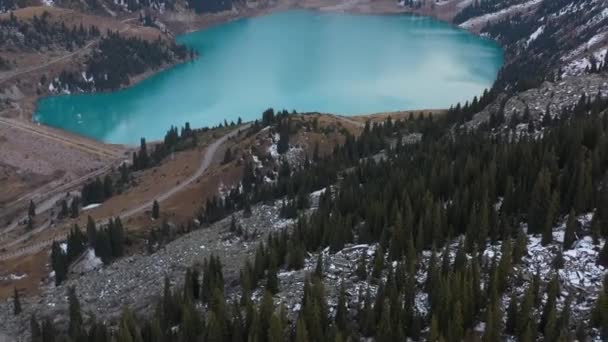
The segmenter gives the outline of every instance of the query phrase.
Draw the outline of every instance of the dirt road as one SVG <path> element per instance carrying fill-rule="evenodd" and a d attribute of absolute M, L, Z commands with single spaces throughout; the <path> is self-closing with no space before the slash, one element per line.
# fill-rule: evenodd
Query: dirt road
<path fill-rule="evenodd" d="M 238 129 L 231 132 L 225 135 L 210 145 L 207 149 L 201 164 L 196 172 L 187 179 L 154 199 L 135 208 L 129 210 L 119 215 L 121 219 L 127 218 L 145 210 L 147 208 L 151 208 L 155 200 L 160 203 L 175 194 L 179 192 L 192 183 L 198 178 L 201 177 L 211 164 L 219 147 L 227 140 L 240 132 L 249 128 L 250 124 L 246 124 Z"/>
<path fill-rule="evenodd" d="M 219 147 L 227 140 L 235 136 L 240 132 L 249 128 L 250 124 L 246 124 L 231 132 L 223 136 L 214 142 L 205 150 L 205 154 L 201 163 L 197 171 L 184 181 L 156 197 L 156 198 L 129 210 L 118 215 L 122 218 L 127 218 L 150 208 L 155 200 L 160 203 L 175 194 L 181 191 L 194 182 L 206 172 L 211 165 Z M 61 234 L 53 239 L 45 240 L 9 253 L 0 254 L 0 260 L 4 260 L 13 259 L 25 255 L 36 253 L 50 246 L 55 240 L 61 240 L 66 238 L 66 234 Z"/>

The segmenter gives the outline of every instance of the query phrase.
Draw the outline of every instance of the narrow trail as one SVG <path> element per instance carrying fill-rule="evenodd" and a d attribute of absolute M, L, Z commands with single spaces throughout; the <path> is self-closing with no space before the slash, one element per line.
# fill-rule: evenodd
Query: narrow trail
<path fill-rule="evenodd" d="M 160 203 L 186 188 L 193 183 L 206 172 L 211 165 L 219 147 L 227 140 L 231 138 L 250 127 L 250 124 L 246 124 L 226 134 L 207 147 L 202 161 L 197 171 L 184 181 L 180 183 L 151 200 L 118 215 L 122 220 L 139 213 L 151 207 L 155 199 Z M 51 239 L 46 240 L 30 245 L 9 253 L 0 254 L 0 260 L 7 260 L 39 252 L 48 247 L 55 241 L 66 239 L 67 234 L 62 234 Z M 36 228 L 41 231 L 45 229 Z"/>

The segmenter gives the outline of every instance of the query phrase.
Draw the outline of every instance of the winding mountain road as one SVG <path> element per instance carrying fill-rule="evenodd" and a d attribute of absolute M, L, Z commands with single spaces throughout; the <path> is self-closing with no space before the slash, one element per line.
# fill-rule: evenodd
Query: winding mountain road
<path fill-rule="evenodd" d="M 128 218 L 145 210 L 153 205 L 154 200 L 160 203 L 177 193 L 181 191 L 194 182 L 206 172 L 211 165 L 220 146 L 227 140 L 237 135 L 241 132 L 249 128 L 251 124 L 246 124 L 226 134 L 207 147 L 202 161 L 197 171 L 184 181 L 169 189 L 155 198 L 118 215 L 122 219 Z M 62 240 L 66 238 L 68 234 L 63 234 L 52 239 L 45 240 L 9 253 L 0 254 L 0 260 L 6 260 L 16 258 L 25 255 L 36 253 L 50 246 L 55 240 Z"/>

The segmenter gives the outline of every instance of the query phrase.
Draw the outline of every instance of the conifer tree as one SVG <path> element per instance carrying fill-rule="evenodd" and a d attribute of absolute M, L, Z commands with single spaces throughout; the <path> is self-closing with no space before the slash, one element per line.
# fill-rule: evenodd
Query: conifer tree
<path fill-rule="evenodd" d="M 301 315 L 300 317 L 297 321 L 296 325 L 295 342 L 309 342 L 312 340 L 309 340 L 308 333 L 304 319 Z"/>
<path fill-rule="evenodd" d="M 270 292 L 271 294 L 275 294 L 279 292 L 279 284 L 277 276 L 277 272 L 276 261 L 272 260 L 269 267 L 267 271 L 267 277 L 266 290 Z"/>
<path fill-rule="evenodd" d="M 515 292 L 512 292 L 510 298 L 509 305 L 507 310 L 507 314 L 505 326 L 505 331 L 507 334 L 514 335 L 516 330 L 518 315 L 517 296 L 516 298 Z"/>
<path fill-rule="evenodd" d="M 80 201 L 79 197 L 73 197 L 70 208 L 70 217 L 73 218 L 77 218 L 79 214 L 79 209 Z"/>
<path fill-rule="evenodd" d="M 492 301 L 486 312 L 486 328 L 484 332 L 483 338 L 483 342 L 490 342 L 499 341 L 501 336 L 502 321 L 500 309 L 497 304 L 497 301 Z"/>
<path fill-rule="evenodd" d="M 157 219 L 158 219 L 160 215 L 160 211 L 159 204 L 156 200 L 154 200 L 152 208 L 152 218 L 156 220 Z"/>
<path fill-rule="evenodd" d="M 431 321 L 430 329 L 428 335 L 428 341 L 431 342 L 435 342 L 439 341 L 440 337 L 439 328 L 436 316 L 434 315 L 433 314 Z"/>
<path fill-rule="evenodd" d="M 540 233 L 547 229 L 546 227 L 550 203 L 547 199 L 551 198 L 551 188 L 550 188 L 548 172 L 546 169 L 540 171 L 538 175 L 532 191 L 528 215 L 528 232 L 534 234 Z"/>
<path fill-rule="evenodd" d="M 541 243 L 545 246 L 553 241 L 553 237 L 552 233 L 556 215 L 559 205 L 559 195 L 555 192 L 554 192 L 549 202 L 549 206 L 546 211 L 546 216 L 545 222 L 543 227 Z"/>
<path fill-rule="evenodd" d="M 516 329 L 515 330 L 516 334 L 520 340 L 533 340 L 533 336 L 529 336 L 535 329 L 533 321 L 534 321 L 533 313 L 534 303 L 533 291 L 530 286 L 525 293 L 522 301 L 517 319 Z"/>
<path fill-rule="evenodd" d="M 604 339 L 608 338 L 608 296 L 605 287 L 600 293 L 596 301 L 595 306 L 593 309 L 591 319 L 591 324 L 595 327 L 599 328 L 602 338 Z"/>
<path fill-rule="evenodd" d="M 372 277 L 377 279 L 379 278 L 384 267 L 384 254 L 381 246 L 378 246 L 378 247 L 374 255 Z"/>
<path fill-rule="evenodd" d="M 68 290 L 69 321 L 69 329 L 68 329 L 70 337 L 75 339 L 79 338 L 82 334 L 83 325 L 83 321 L 80 309 L 80 304 L 78 299 L 76 293 L 75 287 L 71 286 Z"/>
<path fill-rule="evenodd" d="M 376 340 L 380 342 L 386 342 L 395 341 L 395 333 L 398 328 L 391 325 L 391 318 L 390 305 L 388 302 L 383 308 L 378 324 L 379 324 Z"/>
<path fill-rule="evenodd" d="M 347 328 L 347 320 L 348 322 L 347 314 L 348 310 L 346 306 L 346 292 L 344 282 L 342 282 L 340 289 L 337 306 L 336 311 L 335 319 L 335 323 L 338 329 L 342 336 L 342 337 L 347 338 L 349 334 L 348 335 Z"/>
<path fill-rule="evenodd" d="M 599 254 L 598 253 L 598 258 L 597 263 L 605 267 L 608 267 L 608 242 L 606 243 L 604 243 L 604 244 Z"/>
<path fill-rule="evenodd" d="M 30 331 L 31 341 L 34 342 L 43 342 L 42 337 L 42 333 L 41 328 L 34 314 L 33 313 L 30 317 Z"/>
<path fill-rule="evenodd" d="M 32 200 L 30 200 L 30 202 L 28 210 L 28 214 L 29 218 L 34 218 L 36 214 L 36 206 Z"/>
<path fill-rule="evenodd" d="M 319 278 L 319 279 L 323 279 L 323 271 L 324 265 L 323 258 L 323 254 L 321 251 L 318 256 L 316 265 L 315 270 L 315 276 Z"/>
<path fill-rule="evenodd" d="M 556 301 L 559 289 L 558 288 L 558 282 L 557 275 L 555 275 L 551 280 L 547 286 L 547 299 L 545 305 L 543 309 L 539 326 L 539 330 L 547 332 L 548 331 L 553 332 L 556 330 L 557 320 L 556 305 Z M 547 326 L 550 318 L 553 320 L 552 325 L 548 330 Z M 558 336 L 550 336 L 555 339 Z"/>
<path fill-rule="evenodd" d="M 22 310 L 19 296 L 19 292 L 18 292 L 16 287 L 14 287 L 13 306 L 13 313 L 16 317 L 17 316 L 21 313 Z"/>
<path fill-rule="evenodd" d="M 497 290 L 501 293 L 505 290 L 509 276 L 512 272 L 512 249 L 510 239 L 508 239 L 503 242 L 501 257 L 498 267 L 497 272 Z"/>
<path fill-rule="evenodd" d="M 87 242 L 89 246 L 94 248 L 96 244 L 96 238 L 97 232 L 96 225 L 92 217 L 89 215 L 87 218 L 87 224 L 86 228 L 87 236 Z"/>
<path fill-rule="evenodd" d="M 365 253 L 361 253 L 358 260 L 357 265 L 356 271 L 355 272 L 358 278 L 358 279 L 362 281 L 367 279 L 367 268 L 366 264 Z"/>
<path fill-rule="evenodd" d="M 268 341 L 283 341 L 284 339 L 283 332 L 284 330 L 283 323 L 280 317 L 275 313 L 276 314 L 273 314 L 270 320 L 270 324 L 268 332 Z"/>
<path fill-rule="evenodd" d="M 68 264 L 67 257 L 65 253 L 58 242 L 54 241 L 52 245 L 51 252 L 51 261 L 52 267 L 55 273 L 55 283 L 58 287 L 67 277 Z"/>
<path fill-rule="evenodd" d="M 571 209 L 569 214 L 565 232 L 563 245 L 564 249 L 571 249 L 576 239 L 577 222 L 574 210 L 575 209 Z"/>
<path fill-rule="evenodd" d="M 599 219 L 599 215 L 596 214 L 595 213 L 591 222 L 591 233 L 593 240 L 594 245 L 598 245 L 600 240 L 599 239 L 601 235 L 601 229 Z"/>

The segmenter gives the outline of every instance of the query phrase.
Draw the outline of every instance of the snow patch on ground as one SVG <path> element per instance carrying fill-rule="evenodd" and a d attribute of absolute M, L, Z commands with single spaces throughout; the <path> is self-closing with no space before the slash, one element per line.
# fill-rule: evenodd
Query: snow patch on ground
<path fill-rule="evenodd" d="M 545 26 L 543 25 L 542 25 L 539 27 L 532 33 L 527 41 L 527 45 L 528 45 L 539 37 L 544 31 Z"/>
<path fill-rule="evenodd" d="M 567 55 L 562 59 L 565 60 L 570 60 L 586 52 L 587 50 L 595 45 L 600 42 L 604 40 L 608 34 L 608 32 L 602 32 L 597 34 L 591 38 L 587 42 L 582 44 Z"/>
<path fill-rule="evenodd" d="M 494 13 L 490 13 L 477 17 L 471 19 L 459 25 L 461 27 L 467 29 L 481 25 L 483 25 L 489 21 L 493 21 L 507 15 L 519 12 L 525 10 L 542 2 L 544 0 L 532 0 L 527 2 L 509 7 Z"/>
<path fill-rule="evenodd" d="M 102 260 L 96 256 L 94 250 L 92 249 L 88 249 L 82 261 L 81 262 L 81 266 L 83 270 L 93 270 L 98 268 L 102 266 L 103 264 Z"/>
<path fill-rule="evenodd" d="M 82 208 L 82 211 L 85 211 L 93 209 L 98 207 L 101 206 L 101 203 L 93 203 L 91 204 L 90 204 Z"/>
<path fill-rule="evenodd" d="M 272 158 L 277 159 L 280 155 L 278 152 L 277 148 L 277 144 L 280 138 L 280 135 L 277 133 L 275 133 L 272 138 L 272 143 L 269 147 L 267 151 L 272 157 Z"/>
<path fill-rule="evenodd" d="M 22 279 L 27 277 L 28 276 L 26 273 L 20 274 L 16 274 L 12 273 L 7 276 L 0 276 L 0 281 L 9 280 L 14 281 Z"/>

